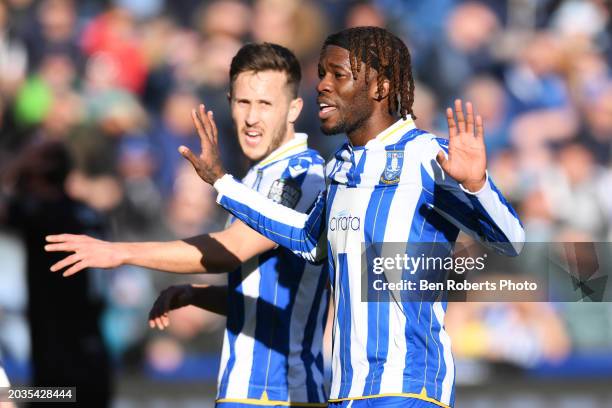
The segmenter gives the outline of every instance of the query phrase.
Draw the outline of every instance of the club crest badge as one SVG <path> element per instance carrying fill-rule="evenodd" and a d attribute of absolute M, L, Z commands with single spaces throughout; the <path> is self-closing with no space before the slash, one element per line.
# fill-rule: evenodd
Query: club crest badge
<path fill-rule="evenodd" d="M 397 184 L 399 183 L 402 166 L 403 163 L 404 153 L 403 151 L 387 151 L 386 154 L 386 162 L 384 171 L 380 178 L 380 182 L 384 184 Z"/>

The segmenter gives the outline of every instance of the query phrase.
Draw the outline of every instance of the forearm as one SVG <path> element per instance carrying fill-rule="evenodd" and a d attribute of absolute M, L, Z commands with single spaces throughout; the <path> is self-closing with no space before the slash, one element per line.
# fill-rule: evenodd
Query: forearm
<path fill-rule="evenodd" d="M 122 264 L 127 264 L 174 273 L 218 273 L 230 271 L 239 265 L 239 261 L 229 256 L 221 256 L 221 253 L 227 253 L 227 251 L 215 250 L 206 250 L 205 246 L 211 247 L 216 244 L 220 246 L 209 234 L 188 239 L 164 242 L 153 242 L 119 243 L 113 244 L 120 255 Z"/>
<path fill-rule="evenodd" d="M 310 261 L 320 260 L 320 256 L 318 252 L 319 242 L 324 231 L 325 196 L 320 197 L 309 214 L 301 213 L 276 203 L 243 185 L 229 176 L 225 176 L 214 184 L 219 194 L 217 202 L 239 219 L 253 229 L 276 243 L 289 249 L 295 253 Z"/>
<path fill-rule="evenodd" d="M 193 284 L 192 287 L 193 292 L 191 304 L 202 309 L 225 316 L 227 315 L 227 286 L 214 286 Z"/>
<path fill-rule="evenodd" d="M 487 177 L 486 181 L 480 191 L 474 192 L 469 192 L 464 190 L 479 216 L 480 232 L 480 236 L 490 243 L 503 244 L 497 247 L 503 252 L 509 255 L 518 255 L 522 248 L 525 238 L 524 230 L 518 216 L 512 207 L 505 199 L 501 193 L 495 186 L 493 182 Z"/>

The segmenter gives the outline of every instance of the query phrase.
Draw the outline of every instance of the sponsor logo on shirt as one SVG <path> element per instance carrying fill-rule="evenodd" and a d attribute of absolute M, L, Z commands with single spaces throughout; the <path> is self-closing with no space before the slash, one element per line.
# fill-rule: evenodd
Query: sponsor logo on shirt
<path fill-rule="evenodd" d="M 353 216 L 348 213 L 348 211 L 344 210 L 331 217 L 329 221 L 329 231 L 356 231 L 360 230 L 361 224 L 360 217 Z"/>
<path fill-rule="evenodd" d="M 267 197 L 278 203 L 290 208 L 295 208 L 299 201 L 302 193 L 300 187 L 290 179 L 277 179 L 272 184 Z"/>

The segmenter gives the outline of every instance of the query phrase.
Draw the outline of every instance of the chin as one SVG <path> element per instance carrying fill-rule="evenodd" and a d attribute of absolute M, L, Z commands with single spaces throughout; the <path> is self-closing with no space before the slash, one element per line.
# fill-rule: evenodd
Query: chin
<path fill-rule="evenodd" d="M 266 154 L 264 153 L 248 152 L 244 152 L 245 156 L 252 162 L 258 162 L 260 161 L 266 157 Z"/>
<path fill-rule="evenodd" d="M 321 125 L 320 129 L 321 129 L 322 133 L 329 136 L 330 135 L 335 135 L 345 133 L 345 129 L 343 125 L 339 124 L 338 124 L 334 126 L 329 126 Z"/>
<path fill-rule="evenodd" d="M 335 122 L 331 117 L 325 121 L 321 123 L 320 130 L 326 135 L 334 135 L 346 133 L 346 124 L 341 116 L 336 118 Z"/>

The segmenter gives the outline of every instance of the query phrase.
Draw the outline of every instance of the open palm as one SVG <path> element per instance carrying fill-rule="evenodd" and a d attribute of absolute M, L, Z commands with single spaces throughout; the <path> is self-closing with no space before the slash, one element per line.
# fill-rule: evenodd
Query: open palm
<path fill-rule="evenodd" d="M 484 141 L 484 133 L 482 119 L 478 114 L 474 119 L 473 108 L 470 102 L 466 102 L 466 113 L 464 117 L 461 100 L 455 100 L 455 112 L 451 108 L 447 108 L 447 117 L 449 133 L 448 158 L 441 150 L 437 155 L 436 159 L 444 171 L 455 180 L 470 191 L 477 191 L 483 186 L 486 179 L 486 151 Z M 455 113 L 458 118 L 455 123 Z"/>

